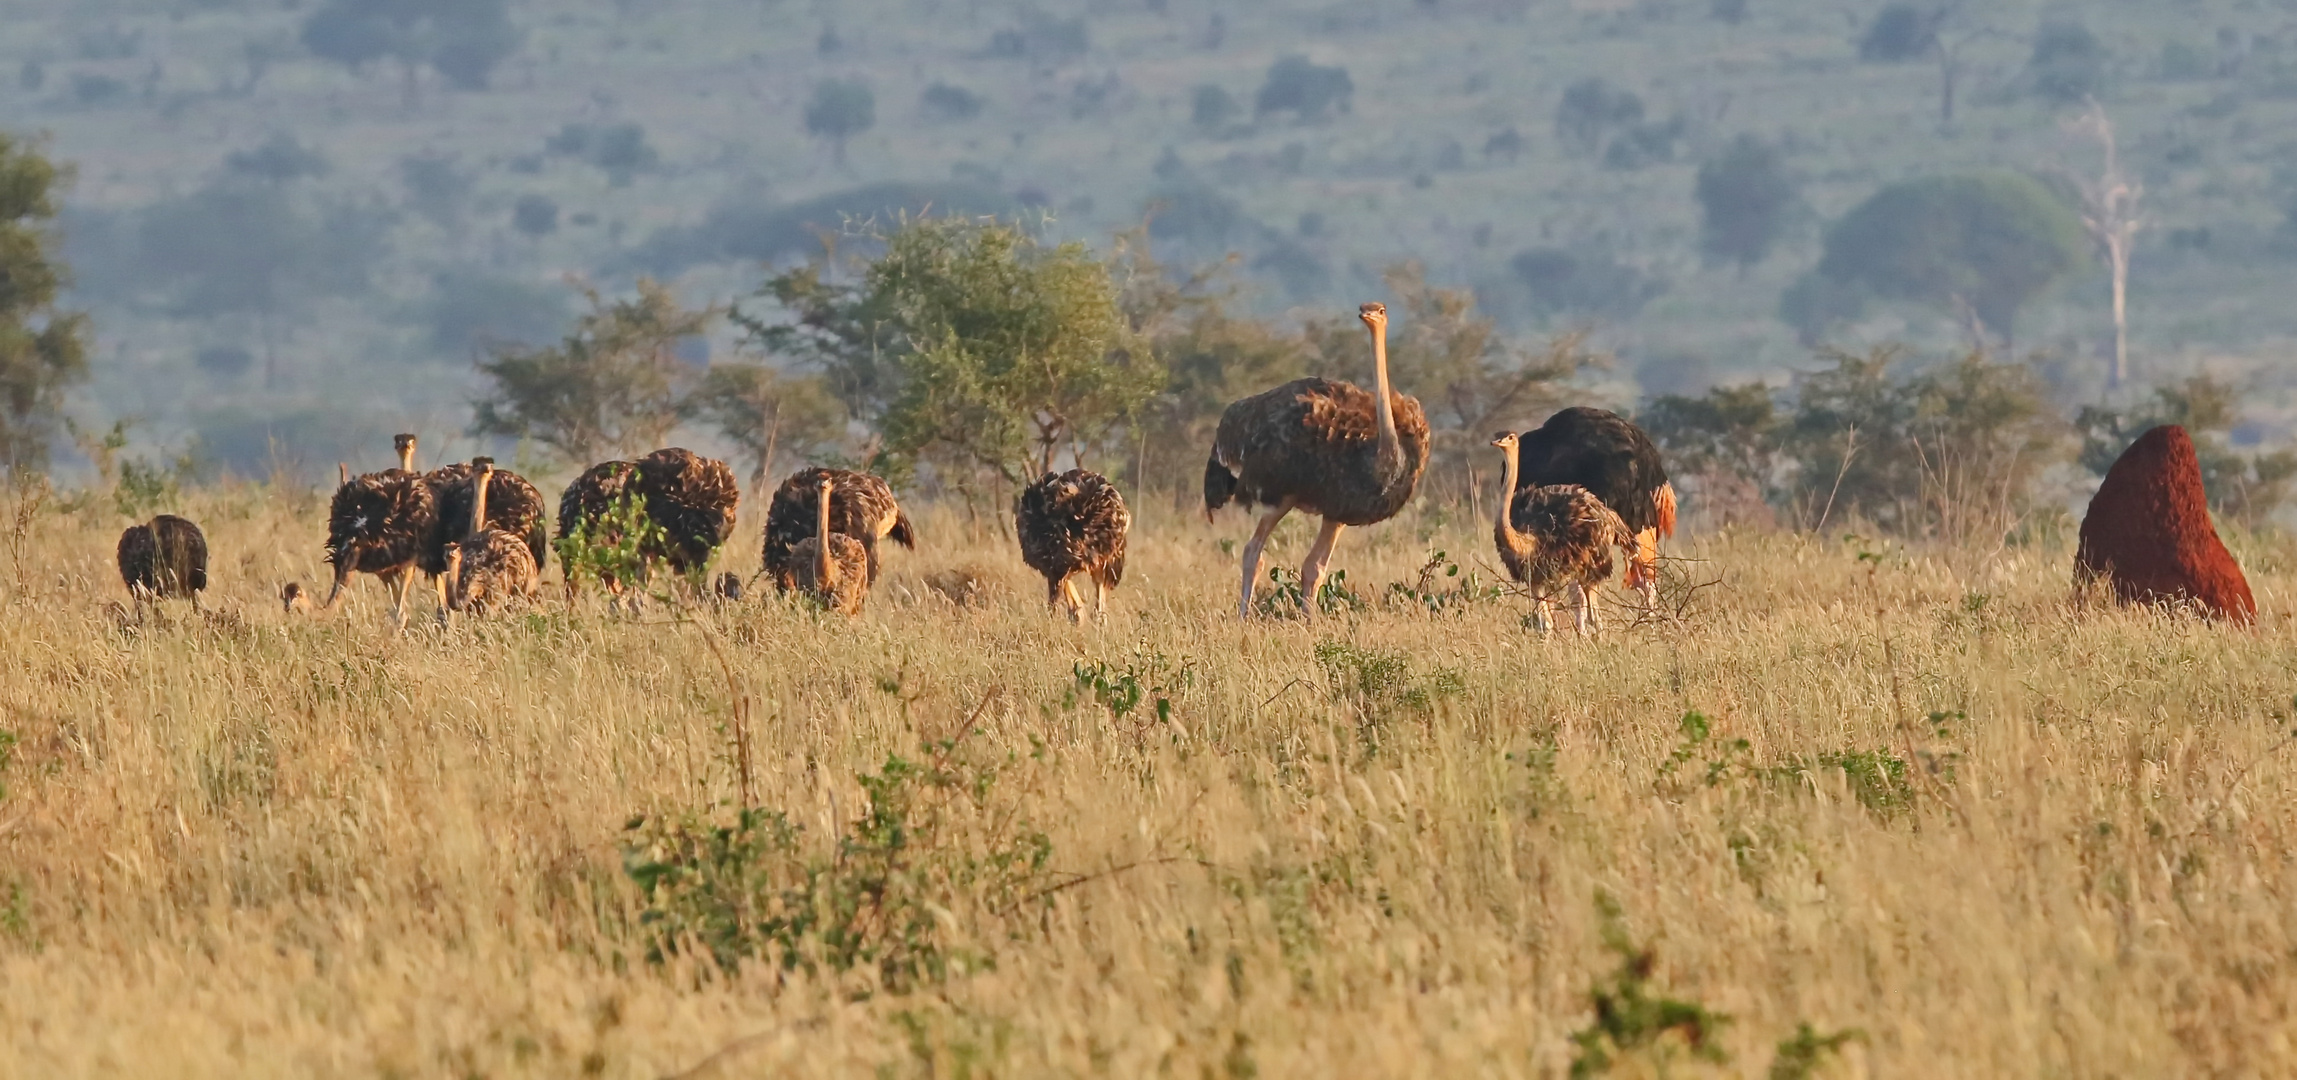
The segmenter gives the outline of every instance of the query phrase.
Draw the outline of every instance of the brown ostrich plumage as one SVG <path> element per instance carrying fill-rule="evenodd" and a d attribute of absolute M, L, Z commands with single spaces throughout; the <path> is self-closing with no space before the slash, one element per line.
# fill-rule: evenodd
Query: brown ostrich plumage
<path fill-rule="evenodd" d="M 1367 302 L 1358 313 L 1372 335 L 1376 386 L 1369 391 L 1350 384 L 1311 376 L 1232 403 L 1223 414 L 1205 473 L 1204 491 L 1207 516 L 1228 503 L 1269 506 L 1243 556 L 1240 615 L 1249 616 L 1260 554 L 1269 533 L 1287 512 L 1297 510 L 1323 517 L 1323 527 L 1301 571 L 1304 608 L 1311 612 L 1326 562 L 1343 526 L 1373 524 L 1393 516 L 1410 499 L 1429 459 L 1429 426 L 1417 399 L 1393 392 L 1388 380 L 1385 306 Z"/>
<path fill-rule="evenodd" d="M 600 523 L 616 503 L 631 493 L 631 482 L 637 474 L 637 464 L 624 460 L 613 460 L 592 465 L 576 478 L 562 494 L 558 510 L 556 539 L 563 542 L 581 528 L 587 527 L 594 531 L 589 539 L 595 543 L 620 543 L 620 535 L 601 535 L 596 532 Z M 610 592 L 618 592 L 624 583 L 609 579 L 601 582 Z M 574 585 L 573 575 L 562 565 L 570 590 Z"/>
<path fill-rule="evenodd" d="M 825 474 L 816 481 L 815 520 L 816 533 L 793 546 L 790 553 L 790 588 L 811 597 L 828 609 L 849 616 L 861 613 L 871 583 L 869 553 L 863 542 L 832 529 L 832 517 L 837 504 L 834 478 Z"/>
<path fill-rule="evenodd" d="M 483 615 L 502 605 L 535 597 L 539 590 L 539 567 L 527 537 L 501 528 L 482 528 L 445 547 L 446 575 L 450 582 L 449 609 Z M 498 474 L 489 460 L 481 458 L 471 486 L 475 504 L 468 510 L 473 521 L 493 518 L 491 501 L 497 486 L 486 482 Z"/>
<path fill-rule="evenodd" d="M 1089 470 L 1074 469 L 1062 474 L 1046 473 L 1017 496 L 1015 503 L 1016 534 L 1024 562 L 1047 579 L 1049 604 L 1066 604 L 1072 619 L 1081 618 L 1082 603 L 1072 579 L 1082 572 L 1094 582 L 1096 619 L 1106 610 L 1106 594 L 1121 583 L 1131 516 L 1120 492 L 1105 476 Z"/>
<path fill-rule="evenodd" d="M 543 496 L 529 481 L 512 472 L 494 467 L 491 457 L 478 457 L 470 463 L 445 466 L 425 474 L 424 481 L 431 488 L 437 507 L 437 523 L 421 564 L 426 573 L 446 573 L 446 546 L 483 528 L 517 535 L 527 546 L 531 561 L 538 570 L 546 565 L 549 537 Z M 486 490 L 484 523 L 474 520 L 474 478 L 483 466 L 492 477 Z"/>
<path fill-rule="evenodd" d="M 2255 619 L 2255 600 L 2243 573 L 2212 526 L 2196 450 L 2182 427 L 2167 424 L 2145 432 L 2110 466 L 2080 525 L 2076 565 L 2077 584 L 2105 577 L 2120 604 L 2193 603 L 2210 616 L 2248 624 Z"/>
<path fill-rule="evenodd" d="M 204 535 L 196 524 L 179 516 L 164 514 L 123 531 L 116 548 L 117 564 L 124 583 L 136 601 L 164 598 L 188 598 L 194 600 L 207 586 L 208 551 Z"/>
<path fill-rule="evenodd" d="M 723 461 L 703 457 L 685 449 L 674 447 L 654 451 L 635 463 L 649 519 L 662 528 L 669 547 L 661 554 L 675 572 L 683 574 L 703 566 L 734 531 L 739 501 L 739 484 L 731 468 Z"/>
<path fill-rule="evenodd" d="M 392 619 L 403 624 L 406 596 L 437 523 L 437 506 L 432 490 L 420 475 L 401 468 L 354 477 L 342 484 L 331 500 L 326 560 L 333 568 L 333 585 L 321 610 L 332 610 L 341 597 L 351 573 L 370 573 L 381 579 L 392 597 Z"/>
<path fill-rule="evenodd" d="M 1586 488 L 1575 485 L 1550 485 L 1516 490 L 1514 484 L 1518 471 L 1517 436 L 1502 431 L 1491 442 L 1506 455 L 1501 491 L 1502 503 L 1494 525 L 1495 547 L 1511 578 L 1526 585 L 1533 595 L 1535 620 L 1542 631 L 1552 628 L 1551 605 L 1557 594 L 1575 593 L 1577 628 L 1584 633 L 1598 628 L 1596 591 L 1614 572 L 1614 548 L 1631 561 L 1637 550 L 1636 538 L 1622 518 Z"/>
<path fill-rule="evenodd" d="M 783 592 L 798 587 L 794 572 L 796 547 L 817 532 L 818 503 L 822 480 L 831 480 L 831 530 L 859 541 L 866 556 L 868 582 L 874 583 L 879 572 L 878 541 L 889 537 L 907 548 L 915 549 L 915 532 L 884 480 L 872 475 L 840 469 L 809 467 L 792 474 L 779 485 L 769 505 L 763 540 L 763 569 Z"/>
<path fill-rule="evenodd" d="M 1576 406 L 1554 412 L 1540 427 L 1520 434 L 1520 469 L 1516 490 L 1567 484 L 1585 488 L 1613 510 L 1636 536 L 1636 548 L 1628 563 L 1628 585 L 1642 593 L 1646 604 L 1655 603 L 1660 540 L 1675 534 L 1678 503 L 1659 449 L 1641 428 L 1618 414 L 1592 407 Z"/>

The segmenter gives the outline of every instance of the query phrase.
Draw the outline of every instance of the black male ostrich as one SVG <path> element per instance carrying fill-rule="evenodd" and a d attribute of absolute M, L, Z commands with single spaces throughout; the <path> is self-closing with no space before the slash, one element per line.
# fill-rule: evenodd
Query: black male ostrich
<path fill-rule="evenodd" d="M 765 525 L 763 545 L 763 566 L 781 592 L 796 589 L 794 548 L 817 533 L 817 502 L 824 478 L 832 482 L 831 530 L 859 541 L 867 557 L 867 578 L 873 585 L 881 569 L 877 542 L 888 537 L 914 551 L 915 531 L 884 480 L 868 474 L 816 466 L 800 470 L 782 481 L 772 498 Z"/>
<path fill-rule="evenodd" d="M 1367 302 L 1359 314 L 1371 334 L 1374 354 L 1375 391 L 1317 377 L 1300 379 L 1231 404 L 1223 414 L 1203 482 L 1207 517 L 1233 499 L 1246 508 L 1256 504 L 1269 507 L 1243 551 L 1239 616 L 1249 618 L 1261 551 L 1276 524 L 1293 509 L 1323 517 L 1323 526 L 1301 569 L 1302 604 L 1311 615 L 1327 562 L 1343 526 L 1375 524 L 1394 515 L 1410 499 L 1429 459 L 1429 426 L 1418 400 L 1392 391 L 1387 373 L 1385 305 Z"/>
<path fill-rule="evenodd" d="M 168 598 L 189 599 L 197 609 L 200 594 L 207 586 L 208 549 L 204 535 L 196 524 L 179 516 L 162 514 L 143 524 L 129 527 L 120 536 L 116 552 L 118 570 L 139 612 L 145 602 Z"/>
<path fill-rule="evenodd" d="M 1613 572 L 1612 548 L 1631 560 L 1635 551 L 1635 538 L 1618 515 L 1583 487 L 1565 484 L 1518 489 L 1518 435 L 1501 431 L 1491 442 L 1504 453 L 1502 496 L 1493 531 L 1498 554 L 1512 578 L 1528 587 L 1533 595 L 1535 624 L 1543 633 L 1552 629 L 1551 603 L 1555 595 L 1568 589 L 1576 594 L 1575 626 L 1583 635 L 1599 628 L 1596 590 Z"/>
<path fill-rule="evenodd" d="M 346 478 L 331 500 L 326 560 L 334 569 L 333 587 L 318 610 L 331 611 L 338 604 L 352 572 L 374 574 L 383 582 L 392 599 L 391 616 L 395 625 L 405 626 L 405 601 L 427 544 L 437 525 L 437 505 L 432 488 L 412 467 L 417 436 L 402 433 L 393 440 L 401 462 L 398 468 Z M 309 610 L 307 601 L 301 608 L 290 604 L 290 610 Z"/>
<path fill-rule="evenodd" d="M 1105 613 L 1107 594 L 1121 582 L 1131 515 L 1119 491 L 1105 476 L 1089 470 L 1074 469 L 1062 474 L 1046 473 L 1017 496 L 1015 504 L 1015 529 L 1024 562 L 1047 578 L 1049 604 L 1066 604 L 1073 621 L 1082 619 L 1082 603 L 1072 579 L 1083 572 L 1095 585 L 1094 615 L 1097 622 Z"/>
<path fill-rule="evenodd" d="M 1582 486 L 1615 512 L 1636 537 L 1636 549 L 1628 565 L 1627 584 L 1641 593 L 1647 607 L 1656 602 L 1658 540 L 1673 535 L 1676 525 L 1676 497 L 1657 447 L 1638 426 L 1610 411 L 1583 406 L 1562 409 L 1538 428 L 1520 435 L 1521 471 L 1515 486 L 1517 490 L 1565 484 Z"/>

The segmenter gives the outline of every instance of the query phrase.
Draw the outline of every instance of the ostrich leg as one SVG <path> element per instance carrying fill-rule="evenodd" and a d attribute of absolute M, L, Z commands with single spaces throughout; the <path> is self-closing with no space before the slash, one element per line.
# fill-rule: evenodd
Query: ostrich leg
<path fill-rule="evenodd" d="M 1325 520 L 1300 572 L 1303 610 L 1308 618 L 1314 619 L 1317 593 L 1324 577 L 1325 569 L 1337 540 L 1345 526 L 1337 521 Z"/>
<path fill-rule="evenodd" d="M 1573 586 L 1576 593 L 1575 620 L 1575 630 L 1584 637 L 1599 628 L 1599 617 L 1596 609 L 1597 595 L 1594 588 L 1584 583 Z"/>
<path fill-rule="evenodd" d="M 1074 575 L 1062 577 L 1058 587 L 1073 624 L 1082 622 L 1082 600 L 1074 580 Z"/>
<path fill-rule="evenodd" d="M 1544 636 L 1553 633 L 1553 617 L 1551 601 L 1545 594 L 1534 596 L 1532 616 L 1535 629 Z"/>
<path fill-rule="evenodd" d="M 1108 587 L 1098 572 L 1091 574 L 1092 581 L 1095 587 L 1094 610 L 1094 622 L 1098 625 L 1104 623 L 1106 616 Z"/>
<path fill-rule="evenodd" d="M 411 581 L 405 569 L 384 572 L 381 576 L 392 601 L 391 618 L 395 628 L 404 630 L 405 625 L 405 605 L 411 585 Z"/>
<path fill-rule="evenodd" d="M 1242 553 L 1241 594 L 1239 612 L 1240 619 L 1249 619 L 1256 582 L 1256 576 L 1263 549 L 1274 528 L 1292 508 L 1292 501 L 1288 499 L 1277 504 L 1264 515 Z"/>

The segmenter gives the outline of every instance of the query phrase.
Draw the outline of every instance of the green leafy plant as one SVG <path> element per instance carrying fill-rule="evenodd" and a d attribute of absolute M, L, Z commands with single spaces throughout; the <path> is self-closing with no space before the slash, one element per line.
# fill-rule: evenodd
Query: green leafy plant
<path fill-rule="evenodd" d="M 629 490 L 612 502 L 603 514 L 582 521 L 570 532 L 553 543 L 569 583 L 595 582 L 618 593 L 623 588 L 642 585 L 650 579 L 652 565 L 669 544 L 664 530 L 647 515 L 642 495 Z M 697 577 L 707 570 L 696 568 Z"/>
<path fill-rule="evenodd" d="M 1767 1073 L 1768 1080 L 1810 1080 L 1825 1061 L 1847 1043 L 1866 1039 L 1862 1029 L 1850 1028 L 1822 1035 L 1807 1021 L 1801 1021 L 1795 1034 L 1777 1043 L 1773 1061 Z"/>
<path fill-rule="evenodd" d="M 1160 652 L 1138 653 L 1122 666 L 1098 659 L 1078 661 L 1073 666 L 1074 683 L 1065 695 L 1064 707 L 1073 708 L 1087 698 L 1108 711 L 1112 719 L 1122 721 L 1146 701 L 1159 724 L 1170 724 L 1175 708 L 1174 696 L 1194 686 L 1195 670 L 1192 658 L 1170 659 Z"/>
<path fill-rule="evenodd" d="M 744 807 L 728 824 L 714 824 L 694 814 L 674 820 L 634 818 L 625 829 L 624 869 L 645 899 L 639 923 L 654 961 L 686 949 L 703 949 L 722 967 L 759 957 L 787 970 L 873 971 L 880 986 L 898 993 L 994 966 L 985 940 L 996 919 L 1015 914 L 1048 894 L 1050 840 L 996 797 L 999 765 L 970 760 L 962 753 L 961 737 L 927 745 L 922 761 L 890 755 L 879 772 L 858 777 L 869 801 L 860 818 L 844 828 L 830 854 L 806 851 L 802 828 L 781 811 Z"/>
<path fill-rule="evenodd" d="M 1460 612 L 1477 603 L 1501 599 L 1507 595 L 1508 589 L 1498 582 L 1484 583 L 1473 569 L 1465 570 L 1444 551 L 1436 549 L 1420 567 L 1414 583 L 1390 582 L 1388 600 L 1396 606 L 1418 606 L 1436 614 Z"/>
<path fill-rule="evenodd" d="M 1348 706 L 1357 718 L 1360 735 L 1368 749 L 1377 749 L 1382 728 L 1398 713 L 1429 714 L 1441 700 L 1465 693 L 1465 679 L 1457 669 L 1439 666 L 1423 676 L 1414 674 L 1408 653 L 1389 652 L 1329 639 L 1316 643 L 1313 656 L 1324 671 L 1329 691 Z"/>
<path fill-rule="evenodd" d="M 1728 1055 L 1713 1040 L 1730 1018 L 1699 1003 L 1665 996 L 1653 988 L 1657 965 L 1656 949 L 1636 945 L 1626 930 L 1618 903 L 1599 891 L 1596 900 L 1604 922 L 1602 934 L 1605 947 L 1619 957 L 1618 967 L 1587 991 L 1593 1018 L 1569 1037 L 1576 1050 L 1568 1074 L 1575 1079 L 1606 1075 L 1623 1059 L 1641 1059 L 1653 1063 L 1662 1076 L 1680 1044 L 1695 1059 L 1716 1064 L 1728 1062 Z"/>
<path fill-rule="evenodd" d="M 1301 610 L 1301 584 L 1297 573 L 1283 567 L 1271 567 L 1268 574 L 1271 586 L 1256 593 L 1255 612 L 1262 617 L 1286 617 Z M 1369 602 L 1360 594 L 1347 586 L 1345 569 L 1332 571 L 1317 587 L 1317 605 L 1323 614 L 1361 613 L 1369 609 Z"/>

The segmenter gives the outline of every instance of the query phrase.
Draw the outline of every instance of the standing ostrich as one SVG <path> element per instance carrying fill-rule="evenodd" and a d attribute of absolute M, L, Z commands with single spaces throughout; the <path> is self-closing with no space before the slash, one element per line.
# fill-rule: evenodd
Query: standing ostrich
<path fill-rule="evenodd" d="M 197 609 L 200 594 L 207 586 L 208 551 L 204 535 L 196 524 L 180 516 L 162 514 L 145 523 L 127 528 L 119 538 L 116 554 L 119 572 L 139 612 L 144 603 L 166 598 L 190 599 Z"/>
<path fill-rule="evenodd" d="M 1049 604 L 1066 604 L 1073 620 L 1081 620 L 1082 604 L 1072 578 L 1083 571 L 1095 584 L 1095 621 L 1105 614 L 1107 594 L 1119 584 L 1123 572 L 1130 515 L 1120 492 L 1105 476 L 1089 470 L 1074 469 L 1062 474 L 1046 473 L 1017 496 L 1015 504 L 1016 533 L 1024 562 L 1047 578 Z"/>
<path fill-rule="evenodd" d="M 1393 516 L 1409 500 L 1427 464 L 1430 427 L 1417 399 L 1391 391 L 1386 357 L 1386 312 L 1383 304 L 1365 303 L 1358 314 L 1372 336 L 1376 390 L 1369 393 L 1350 383 L 1307 377 L 1231 404 L 1222 416 L 1203 482 L 1207 517 L 1233 499 L 1247 507 L 1257 504 L 1269 507 L 1243 551 L 1239 618 L 1249 617 L 1262 548 L 1278 522 L 1292 510 L 1322 516 L 1323 525 L 1301 569 L 1302 605 L 1311 617 L 1328 558 L 1344 526 L 1374 524 Z"/>
<path fill-rule="evenodd" d="M 1631 560 L 1636 552 L 1636 539 L 1619 515 L 1583 487 L 1565 484 L 1516 489 L 1519 466 L 1519 438 L 1513 432 L 1501 432 L 1491 441 L 1504 455 L 1504 473 L 1494 539 L 1500 558 L 1513 579 L 1528 586 L 1534 598 L 1534 621 L 1542 633 L 1552 630 L 1551 599 L 1566 587 L 1576 592 L 1575 626 L 1582 635 L 1598 629 L 1596 589 L 1613 574 L 1612 547 Z"/>
<path fill-rule="evenodd" d="M 793 546 L 790 553 L 792 588 L 813 597 L 827 609 L 850 616 L 860 614 L 870 585 L 868 549 L 863 542 L 832 529 L 834 477 L 825 473 L 817 480 L 817 532 Z"/>
<path fill-rule="evenodd" d="M 451 584 L 448 609 L 484 615 L 498 603 L 533 598 L 538 592 L 539 570 L 527 538 L 501 528 L 484 527 L 445 547 L 446 575 Z M 495 471 L 490 459 L 479 458 L 473 479 L 471 521 L 487 521 Z"/>
<path fill-rule="evenodd" d="M 681 576 L 704 566 L 734 529 L 740 488 L 730 468 L 724 462 L 699 456 L 681 447 L 658 450 L 635 462 L 612 461 L 593 466 L 570 484 L 560 503 L 557 538 L 563 540 L 585 524 L 595 525 L 626 494 L 639 497 L 644 517 L 662 531 L 658 539 L 647 544 L 641 554 L 650 561 L 660 558 Z M 610 590 L 619 590 L 619 583 L 605 582 Z"/>
<path fill-rule="evenodd" d="M 423 475 L 437 505 L 437 519 L 420 563 L 424 572 L 438 578 L 442 608 L 452 590 L 447 548 L 450 544 L 472 534 L 489 529 L 507 532 L 524 539 L 537 572 L 545 565 L 549 539 L 543 496 L 531 483 L 515 473 L 493 467 L 493 458 L 481 456 L 466 464 L 449 464 Z M 476 480 L 482 468 L 491 476 L 483 503 L 485 518 L 473 514 L 481 500 L 474 500 Z"/>
<path fill-rule="evenodd" d="M 888 537 L 914 551 L 915 532 L 884 480 L 864 473 L 816 466 L 800 470 L 784 480 L 772 497 L 764 530 L 763 567 L 782 592 L 797 588 L 795 547 L 814 534 L 818 492 L 835 490 L 830 511 L 833 531 L 859 541 L 867 557 L 867 579 L 873 585 L 880 570 L 877 542 Z"/>
<path fill-rule="evenodd" d="M 617 503 L 630 493 L 631 481 L 637 474 L 637 465 L 625 459 L 594 464 L 577 477 L 562 494 L 558 510 L 557 539 L 563 543 L 579 529 L 587 529 L 592 543 L 618 544 L 624 539 L 619 533 L 602 533 L 600 525 Z M 619 594 L 625 584 L 605 574 L 600 582 L 610 594 Z M 571 566 L 561 565 L 570 598 L 576 585 Z"/>
<path fill-rule="evenodd" d="M 1635 537 L 1636 546 L 1627 568 L 1627 584 L 1640 594 L 1647 608 L 1657 601 L 1658 541 L 1675 533 L 1677 502 L 1658 448 L 1640 427 L 1612 412 L 1589 407 L 1570 407 L 1553 414 L 1541 427 L 1520 435 L 1521 472 L 1515 490 L 1567 484 L 1585 488 L 1618 515 Z"/>
<path fill-rule="evenodd" d="M 391 596 L 393 624 L 404 627 L 406 598 L 428 541 L 437 526 L 438 509 L 433 490 L 412 467 L 417 436 L 402 433 L 394 438 L 401 465 L 397 468 L 345 479 L 331 501 L 326 561 L 334 568 L 334 585 L 319 611 L 333 611 L 343 594 L 350 575 L 355 572 L 374 574 L 383 582 Z"/>

